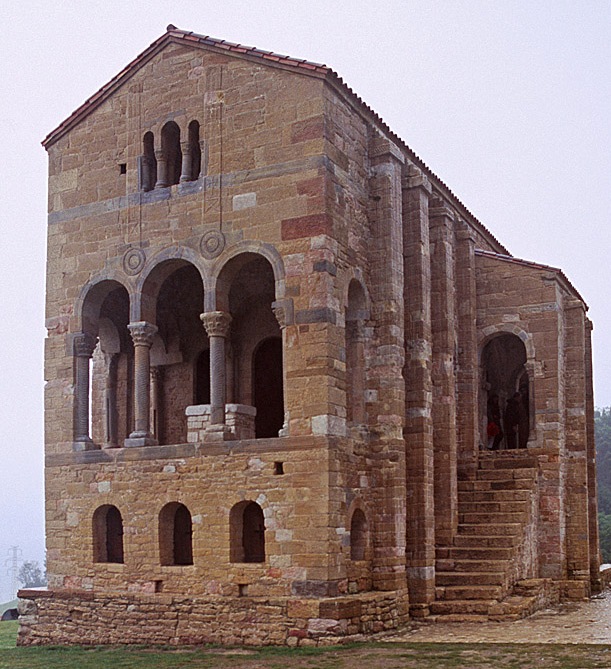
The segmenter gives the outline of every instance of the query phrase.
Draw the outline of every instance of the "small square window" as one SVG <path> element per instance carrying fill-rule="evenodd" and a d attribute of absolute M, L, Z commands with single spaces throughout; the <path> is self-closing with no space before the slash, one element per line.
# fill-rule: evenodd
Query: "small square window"
<path fill-rule="evenodd" d="M 274 475 L 283 475 L 284 473 L 284 463 L 280 461 L 276 461 L 275 463 L 274 461 Z"/>
<path fill-rule="evenodd" d="M 127 168 L 126 163 L 123 163 L 119 164 L 120 173 L 121 175 L 125 175 L 127 171 Z"/>

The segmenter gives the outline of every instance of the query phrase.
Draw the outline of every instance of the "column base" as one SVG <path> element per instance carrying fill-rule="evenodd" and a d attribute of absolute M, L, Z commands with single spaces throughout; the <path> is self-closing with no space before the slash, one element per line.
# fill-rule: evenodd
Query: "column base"
<path fill-rule="evenodd" d="M 124 447 L 127 448 L 154 446 L 158 445 L 158 442 L 152 435 L 144 433 L 134 432 L 124 441 Z"/>
<path fill-rule="evenodd" d="M 236 439 L 235 435 L 226 424 L 214 424 L 206 427 L 204 434 L 204 443 L 217 442 L 232 441 Z"/>
<path fill-rule="evenodd" d="M 85 451 L 96 450 L 99 448 L 89 437 L 77 437 L 73 443 L 73 451 L 77 452 L 81 451 Z"/>

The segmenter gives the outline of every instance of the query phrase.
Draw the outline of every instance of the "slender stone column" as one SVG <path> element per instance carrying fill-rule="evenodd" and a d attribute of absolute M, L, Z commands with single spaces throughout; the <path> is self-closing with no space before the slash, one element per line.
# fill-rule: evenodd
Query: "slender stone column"
<path fill-rule="evenodd" d="M 166 156 L 164 151 L 160 149 L 155 150 L 155 155 L 157 162 L 157 181 L 155 184 L 155 188 L 159 188 L 166 187 L 170 184 L 168 183 L 167 168 L 167 161 Z"/>
<path fill-rule="evenodd" d="M 283 394 L 283 406 L 284 414 L 283 425 L 278 436 L 283 437 L 289 436 L 289 429 L 290 417 L 288 409 L 287 394 L 287 357 L 286 352 L 287 348 L 286 333 L 287 326 L 293 322 L 293 316 L 292 301 L 288 300 L 272 302 L 272 309 L 281 329 L 282 337 L 282 364 Z"/>
<path fill-rule="evenodd" d="M 153 445 L 157 444 L 150 431 L 150 350 L 154 337 L 157 332 L 157 327 L 150 323 L 143 321 L 128 324 L 134 345 L 135 407 L 134 430 L 125 442 L 125 447 L 135 447 Z"/>
<path fill-rule="evenodd" d="M 86 333 L 80 333 L 75 336 L 73 341 L 75 360 L 75 381 L 74 426 L 74 451 L 91 450 L 96 448 L 89 434 L 89 397 L 90 375 L 90 361 L 97 343 L 98 338 Z"/>
<path fill-rule="evenodd" d="M 210 343 L 210 394 L 211 404 L 210 425 L 208 429 L 210 440 L 218 439 L 223 440 L 230 437 L 225 421 L 226 387 L 226 360 L 225 341 L 229 333 L 231 318 L 230 313 L 219 311 L 201 313 L 200 318 L 208 335 Z"/>
<path fill-rule="evenodd" d="M 106 370 L 107 374 L 105 392 L 105 448 L 112 448 L 118 446 L 117 428 L 117 370 L 119 354 L 115 353 L 105 354 L 106 362 Z"/>
<path fill-rule="evenodd" d="M 150 416 L 152 431 L 155 439 L 159 442 L 161 442 L 161 427 L 162 423 L 161 416 L 161 400 L 162 394 L 163 372 L 162 367 L 156 366 L 151 368 L 151 418 Z"/>
<path fill-rule="evenodd" d="M 192 155 L 191 142 L 186 141 L 181 143 L 182 158 L 180 182 L 183 183 L 195 179 L 199 175 L 192 175 Z"/>

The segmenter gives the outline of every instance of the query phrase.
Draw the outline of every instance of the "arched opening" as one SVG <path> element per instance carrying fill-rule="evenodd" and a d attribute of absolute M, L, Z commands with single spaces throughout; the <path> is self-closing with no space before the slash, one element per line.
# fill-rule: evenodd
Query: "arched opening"
<path fill-rule="evenodd" d="M 265 527 L 263 510 L 256 502 L 246 501 L 234 505 L 230 512 L 230 562 L 259 563 L 265 561 Z"/>
<path fill-rule="evenodd" d="M 255 438 L 271 438 L 278 437 L 279 431 L 282 427 L 284 418 L 283 393 L 282 342 L 281 337 L 273 337 L 262 341 L 256 349 L 253 358 L 253 393 L 254 405 L 257 411 L 255 419 Z"/>
<path fill-rule="evenodd" d="M 180 127 L 173 121 L 169 121 L 163 127 L 161 133 L 161 145 L 166 165 L 166 181 L 165 185 L 170 185 L 179 184 L 182 166 L 182 153 L 180 143 Z"/>
<path fill-rule="evenodd" d="M 531 397 L 529 376 L 525 366 L 527 358 L 526 349 L 521 339 L 515 335 L 508 333 L 503 333 L 491 339 L 484 347 L 481 358 L 485 389 L 485 415 L 482 421 L 484 433 L 482 440 L 491 450 L 526 448 L 530 432 L 530 409 Z"/>
<path fill-rule="evenodd" d="M 159 517 L 160 560 L 162 565 L 193 565 L 192 536 L 192 519 L 188 508 L 182 504 L 174 502 L 166 505 L 162 508 Z"/>
<path fill-rule="evenodd" d="M 252 432 L 257 437 L 277 437 L 284 421 L 282 339 L 280 327 L 272 309 L 275 298 L 275 279 L 272 267 L 267 259 L 256 253 L 243 253 L 231 259 L 223 268 L 217 280 L 217 309 L 227 312 L 231 315 L 231 331 L 226 343 L 225 358 L 227 365 L 227 402 L 248 407 L 256 407 L 258 414 L 252 422 Z"/>
<path fill-rule="evenodd" d="M 76 396 L 78 406 L 85 400 L 83 395 L 88 394 L 88 410 L 91 439 L 95 444 L 113 447 L 120 445 L 130 432 L 132 419 L 133 397 L 132 371 L 134 354 L 132 341 L 128 330 L 129 314 L 129 296 L 126 289 L 115 281 L 103 281 L 91 287 L 84 300 L 82 310 L 83 331 L 89 335 L 95 346 L 91 351 L 91 359 L 89 363 L 88 388 L 86 393 L 77 387 Z M 76 386 L 82 382 L 77 379 Z"/>
<path fill-rule="evenodd" d="M 151 131 L 145 133 L 143 140 L 143 156 L 141 166 L 141 187 L 145 192 L 154 189 L 157 178 L 157 161 L 155 156 L 154 143 L 154 135 Z"/>
<path fill-rule="evenodd" d="M 355 509 L 351 519 L 350 530 L 350 558 L 354 561 L 361 561 L 367 559 L 367 550 L 369 538 L 369 533 L 367 520 L 364 512 L 360 509 Z"/>
<path fill-rule="evenodd" d="M 360 282 L 354 279 L 349 283 L 345 320 L 346 375 L 346 417 L 349 425 L 361 425 L 366 422 L 365 409 L 365 373 L 366 367 L 364 345 L 363 326 L 366 313 L 366 300 L 364 290 Z"/>
<path fill-rule="evenodd" d="M 94 513 L 92 522 L 93 526 L 93 561 L 99 563 L 124 563 L 123 537 L 123 524 L 121 514 L 117 507 L 110 505 L 103 505 L 97 509 Z"/>
<path fill-rule="evenodd" d="M 202 160 L 200 142 L 200 124 L 196 119 L 190 122 L 188 129 L 188 140 L 190 152 L 190 180 L 197 180 L 199 177 L 201 172 Z"/>
<path fill-rule="evenodd" d="M 196 267 L 183 260 L 167 260 L 156 266 L 147 279 L 143 288 L 143 318 L 158 327 L 150 352 L 150 359 L 152 384 L 151 393 L 151 422 L 155 428 L 155 437 L 160 444 L 185 443 L 187 436 L 187 428 L 184 410 L 195 402 L 197 392 L 204 392 L 199 385 L 198 372 L 199 360 L 203 351 L 209 348 L 208 339 L 200 318 L 203 308 L 203 285 L 201 276 Z"/>
<path fill-rule="evenodd" d="M 201 405 L 204 404 L 210 404 L 210 349 L 205 349 L 198 355 L 196 363 L 195 404 Z"/>

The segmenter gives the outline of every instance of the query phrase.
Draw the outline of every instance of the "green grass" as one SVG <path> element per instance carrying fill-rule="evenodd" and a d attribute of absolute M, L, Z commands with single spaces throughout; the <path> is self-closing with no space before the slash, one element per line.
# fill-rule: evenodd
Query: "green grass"
<path fill-rule="evenodd" d="M 269 647 L 258 649 L 237 649 L 214 647 L 157 648 L 153 647 L 54 647 L 16 648 L 17 622 L 0 622 L 0 669 L 251 669 L 353 669 L 357 667 L 372 669 L 608 669 L 611 665 L 611 646 L 595 645 L 527 644 L 479 644 L 379 643 L 353 644 L 337 647 L 290 649 L 283 647 Z"/>

